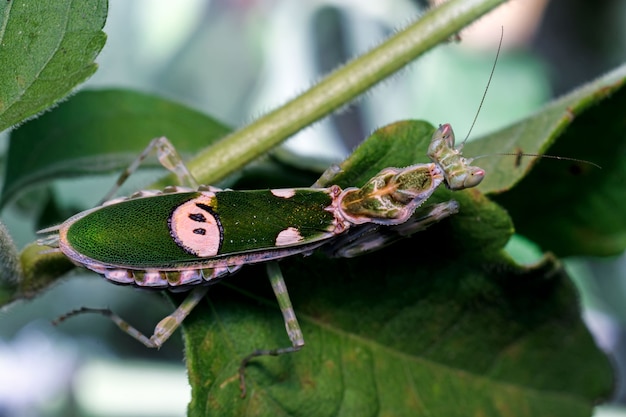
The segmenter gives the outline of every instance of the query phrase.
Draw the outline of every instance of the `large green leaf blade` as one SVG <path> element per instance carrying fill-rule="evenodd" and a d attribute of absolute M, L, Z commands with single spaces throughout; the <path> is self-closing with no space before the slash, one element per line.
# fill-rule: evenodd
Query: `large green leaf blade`
<path fill-rule="evenodd" d="M 0 28 L 0 132 L 46 109 L 65 96 L 77 85 L 93 74 L 97 67 L 94 60 L 104 45 L 107 36 L 102 31 L 106 18 L 109 3 L 105 0 L 87 0 L 79 2 L 71 0 L 63 0 L 51 2 L 45 1 L 14 0 L 0 2 L 0 18 L 2 22 Z"/>
<path fill-rule="evenodd" d="M 626 125 L 623 110 L 626 106 L 626 91 L 623 87 L 626 79 L 626 64 L 547 106 L 544 110 L 533 116 L 467 147 L 466 154 L 516 151 L 516 147 L 526 152 L 547 152 L 552 155 L 585 159 L 601 166 L 601 169 L 581 162 L 542 160 L 531 170 L 535 158 L 523 158 L 520 166 L 516 167 L 513 158 L 490 158 L 491 162 L 479 163 L 488 170 L 481 191 L 502 193 L 493 198 L 508 210 L 515 223 L 517 231 L 537 243 L 543 248 L 561 256 L 580 255 L 606 256 L 619 254 L 626 249 L 626 189 L 623 185 L 626 181 Z M 511 190 L 504 192 L 518 182 Z"/>
<path fill-rule="evenodd" d="M 453 255 L 454 262 L 429 250 L 416 255 L 414 248 L 425 240 L 433 245 L 442 243 L 429 233 L 364 259 L 329 261 L 319 257 L 283 261 L 285 277 L 307 342 L 302 351 L 288 356 L 257 359 L 247 369 L 248 398 L 240 400 L 237 370 L 241 358 L 256 348 L 271 348 L 288 344 L 278 309 L 264 304 L 273 302 L 268 283 L 263 283 L 263 268 L 251 268 L 233 280 L 249 292 L 243 294 L 216 287 L 186 322 L 187 357 L 193 398 L 188 415 L 315 415 L 382 415 L 589 416 L 595 402 L 607 395 L 611 387 L 611 371 L 607 360 L 595 346 L 576 309 L 577 295 L 565 275 L 553 261 L 536 270 L 522 270 L 504 262 L 470 263 Z M 406 263 L 407 256 L 415 263 Z"/>
<path fill-rule="evenodd" d="M 5 183 L 2 192 L 2 201 L 5 202 L 25 187 L 52 179 L 109 172 L 123 169 L 140 154 L 154 137 L 167 136 L 182 154 L 193 152 L 212 143 L 228 133 L 230 129 L 206 115 L 171 101 L 147 94 L 122 90 L 81 91 L 54 110 L 25 124 L 13 132 L 9 149 Z"/>
<path fill-rule="evenodd" d="M 613 125 L 620 126 L 622 120 L 613 114 L 621 109 L 622 103 L 618 93 L 622 90 L 626 79 L 626 64 L 595 80 L 550 103 L 534 114 L 509 126 L 468 143 L 463 150 L 465 155 L 469 157 L 480 155 L 497 155 L 482 159 L 476 163 L 487 170 L 487 175 L 478 188 L 484 193 L 489 194 L 503 193 L 513 187 L 525 177 L 539 159 L 535 157 L 523 157 L 518 165 L 515 157 L 497 157 L 498 153 L 515 153 L 521 152 L 533 154 L 547 153 L 558 156 L 585 159 L 604 167 L 615 159 L 615 152 L 605 152 L 611 149 L 620 150 L 623 135 L 607 135 L 602 129 Z M 581 137 L 575 134 L 578 129 L 585 129 L 590 121 L 584 117 L 587 112 L 599 111 L 606 116 L 600 125 L 596 125 L 597 133 L 589 137 Z M 578 166 L 582 164 L 556 163 L 545 161 L 547 165 L 557 165 L 569 169 L 573 165 Z M 592 137 L 603 136 L 602 144 L 593 144 Z M 550 147 L 558 142 L 560 148 L 554 149 Z M 565 154 L 556 153 L 556 150 L 569 152 Z M 590 166 L 583 166 L 579 169 L 585 170 Z"/>

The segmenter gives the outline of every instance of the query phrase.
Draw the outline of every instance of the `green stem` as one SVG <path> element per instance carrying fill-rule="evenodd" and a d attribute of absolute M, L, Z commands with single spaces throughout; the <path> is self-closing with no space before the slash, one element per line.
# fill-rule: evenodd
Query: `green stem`
<path fill-rule="evenodd" d="M 190 170 L 201 183 L 209 184 L 227 176 L 280 143 L 287 138 L 305 127 L 345 105 L 434 46 L 449 39 L 464 27 L 506 0 L 452 0 L 424 14 L 421 18 L 393 36 L 377 47 L 336 70 L 306 92 L 228 136 L 221 141 L 199 153 L 189 164 Z"/>

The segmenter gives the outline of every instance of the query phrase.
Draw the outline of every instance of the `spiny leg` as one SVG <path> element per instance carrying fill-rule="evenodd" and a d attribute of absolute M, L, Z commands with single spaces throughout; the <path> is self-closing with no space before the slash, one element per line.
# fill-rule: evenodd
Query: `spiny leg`
<path fill-rule="evenodd" d="M 188 295 L 175 311 L 163 319 L 156 325 L 152 336 L 148 337 L 120 317 L 109 309 L 102 309 L 82 307 L 65 314 L 57 319 L 52 323 L 56 325 L 63 321 L 74 316 L 87 313 L 93 313 L 103 315 L 113 321 L 121 330 L 146 346 L 150 348 L 159 348 L 164 342 L 168 340 L 171 336 L 193 309 L 207 293 L 208 287 L 204 286 L 202 287 L 197 287 L 190 291 Z"/>
<path fill-rule="evenodd" d="M 257 350 L 248 355 L 241 361 L 239 369 L 240 386 L 242 398 L 246 396 L 245 375 L 245 368 L 250 361 L 255 358 L 261 356 L 275 356 L 298 351 L 304 346 L 304 338 L 291 303 L 287 289 L 280 268 L 276 262 L 268 262 L 266 267 L 272 288 L 276 297 L 283 316 L 286 329 L 289 338 L 293 346 L 268 350 Z"/>
<path fill-rule="evenodd" d="M 152 140 L 148 145 L 126 169 L 121 173 L 116 182 L 109 192 L 104 196 L 100 203 L 101 204 L 111 199 L 123 184 L 138 168 L 141 164 L 150 154 L 155 149 L 159 161 L 162 166 L 177 176 L 180 183 L 193 188 L 197 188 L 198 184 L 184 163 L 182 159 L 171 142 L 165 137 L 160 137 Z"/>

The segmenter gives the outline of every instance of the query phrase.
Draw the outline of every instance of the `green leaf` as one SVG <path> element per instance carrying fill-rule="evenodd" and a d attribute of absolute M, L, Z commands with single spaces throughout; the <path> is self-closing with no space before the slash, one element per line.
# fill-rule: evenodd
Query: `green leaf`
<path fill-rule="evenodd" d="M 154 137 L 167 136 L 183 155 L 193 152 L 217 140 L 229 132 L 229 128 L 207 116 L 177 103 L 147 94 L 122 90 L 81 91 L 54 110 L 23 125 L 12 133 L 8 157 L 5 182 L 2 192 L 2 201 L 6 202 L 18 192 L 33 184 L 59 178 L 123 170 L 140 154 Z"/>
<path fill-rule="evenodd" d="M 0 91 L 0 132 L 46 109 L 71 92 L 73 88 L 93 74 L 97 67 L 94 60 L 104 45 L 106 36 L 102 31 L 106 18 L 108 5 L 106 0 L 90 0 L 78 1 L 68 0 L 46 1 L 13 0 L 0 2 Z"/>
<path fill-rule="evenodd" d="M 334 184 L 344 187 L 361 186 L 381 170 L 387 167 L 405 167 L 414 164 L 431 162 L 425 154 L 435 129 L 429 122 L 408 120 L 396 122 L 380 128 L 373 132 L 371 136 L 361 143 L 349 157 L 339 165 L 341 171 L 329 177 L 323 176 L 323 181 L 318 181 L 320 186 L 328 186 Z"/>
<path fill-rule="evenodd" d="M 622 104 L 620 93 L 626 79 L 626 64 L 550 103 L 536 113 L 512 125 L 468 143 L 463 150 L 464 154 L 469 157 L 477 155 L 492 155 L 500 153 L 515 153 L 519 151 L 532 154 L 540 154 L 547 153 L 558 156 L 585 159 L 604 167 L 605 161 L 612 161 L 615 157 L 615 152 L 606 152 L 612 149 L 619 149 L 622 136 L 609 134 L 599 127 L 613 129 L 613 126 L 621 126 L 621 120 L 615 114 Z M 515 157 L 492 157 L 481 159 L 479 165 L 487 170 L 487 175 L 478 188 L 485 194 L 502 193 L 510 189 L 522 179 L 541 158 L 535 157 L 523 157 L 518 167 L 515 163 Z M 595 171 L 591 166 L 580 166 L 584 164 L 557 163 L 552 161 L 543 161 L 547 165 L 560 165 L 568 169 L 573 165 L 579 166 L 581 170 Z M 580 129 L 588 129 L 591 123 L 596 130 L 592 135 L 584 137 L 576 133 Z M 555 154 L 552 146 L 558 140 L 559 150 L 569 151 L 569 154 Z M 602 120 L 591 119 L 585 114 L 598 112 Z M 600 134 L 603 139 L 600 143 L 593 142 L 593 148 L 591 141 Z"/>
<path fill-rule="evenodd" d="M 246 368 L 248 397 L 240 400 L 237 371 L 241 358 L 256 349 L 288 345 L 280 315 L 267 283 L 263 283 L 264 268 L 249 268 L 231 281 L 243 286 L 245 294 L 217 286 L 185 322 L 186 353 L 193 398 L 189 408 L 189 416 L 217 415 L 300 416 L 348 415 L 543 416 L 590 416 L 594 403 L 609 393 L 612 384 L 609 362 L 595 346 L 576 309 L 577 295 L 559 265 L 550 259 L 538 268 L 525 270 L 503 260 L 487 262 L 479 257 L 473 261 L 445 250 L 450 235 L 432 231 L 381 252 L 352 260 L 329 261 L 317 256 L 305 259 L 290 259 L 281 263 L 307 343 L 300 352 L 284 356 L 257 359 Z"/>
<path fill-rule="evenodd" d="M 517 231 L 539 244 L 542 248 L 556 253 L 561 256 L 580 255 L 606 256 L 619 254 L 626 249 L 626 220 L 623 215 L 626 210 L 626 166 L 623 162 L 626 155 L 625 124 L 622 110 L 626 107 L 626 91 L 623 87 L 626 79 L 626 64 L 552 103 L 536 114 L 518 123 L 470 144 L 464 150 L 466 155 L 487 154 L 494 152 L 512 152 L 547 153 L 558 156 L 586 159 L 601 166 L 601 169 L 582 162 L 543 160 L 526 156 L 517 168 L 513 157 L 494 157 L 480 161 L 479 165 L 486 169 L 487 174 L 479 189 L 484 192 L 501 194 L 493 198 L 507 209 L 514 221 Z"/>

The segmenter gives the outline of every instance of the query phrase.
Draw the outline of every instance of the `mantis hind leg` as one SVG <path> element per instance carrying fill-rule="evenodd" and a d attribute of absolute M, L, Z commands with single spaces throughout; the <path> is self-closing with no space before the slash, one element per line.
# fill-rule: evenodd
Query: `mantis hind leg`
<path fill-rule="evenodd" d="M 103 309 L 84 307 L 69 312 L 58 318 L 53 322 L 55 325 L 67 319 L 78 315 L 90 313 L 103 315 L 112 321 L 123 331 L 147 347 L 152 348 L 158 348 L 169 339 L 195 307 L 206 294 L 208 290 L 207 286 L 195 287 L 187 296 L 174 312 L 164 318 L 156 325 L 152 335 L 147 336 L 107 308 Z"/>
<path fill-rule="evenodd" d="M 245 369 L 249 362 L 255 358 L 262 356 L 277 356 L 298 351 L 303 347 L 305 343 L 301 329 L 291 303 L 281 270 L 276 262 L 268 262 L 266 266 L 271 285 L 278 302 L 284 321 L 287 333 L 292 345 L 287 347 L 272 349 L 258 349 L 248 355 L 241 361 L 239 369 L 239 374 L 241 394 L 242 398 L 246 396 Z"/>

